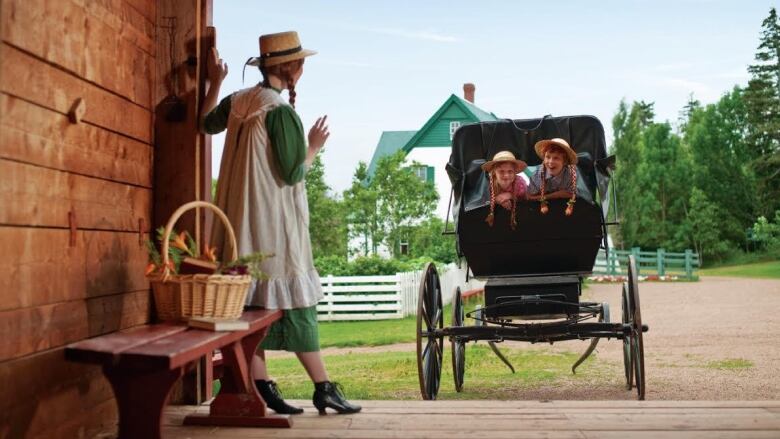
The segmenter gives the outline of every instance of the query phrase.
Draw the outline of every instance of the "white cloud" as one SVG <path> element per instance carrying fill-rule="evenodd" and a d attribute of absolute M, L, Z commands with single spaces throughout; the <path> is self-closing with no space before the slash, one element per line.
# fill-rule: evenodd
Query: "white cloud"
<path fill-rule="evenodd" d="M 673 63 L 657 65 L 654 68 L 655 71 L 662 72 L 676 71 L 685 70 L 689 69 L 695 65 L 689 62 L 680 62 L 678 63 Z"/>
<path fill-rule="evenodd" d="M 453 36 L 444 34 L 434 31 L 430 31 L 426 30 L 422 31 L 399 28 L 392 28 L 380 27 L 378 28 L 362 27 L 357 29 L 362 31 L 369 32 L 418 40 L 438 42 L 441 43 L 454 43 L 462 41 L 460 38 Z"/>
<path fill-rule="evenodd" d="M 699 82 L 680 78 L 668 77 L 656 78 L 656 81 L 660 86 L 673 88 L 693 93 L 695 96 L 700 97 L 706 100 L 717 99 L 721 92 L 721 90 L 716 90 L 706 84 Z"/>

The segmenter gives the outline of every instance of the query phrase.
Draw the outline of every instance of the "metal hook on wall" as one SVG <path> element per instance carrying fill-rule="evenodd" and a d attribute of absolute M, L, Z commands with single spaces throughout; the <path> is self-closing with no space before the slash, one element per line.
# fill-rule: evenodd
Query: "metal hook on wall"
<path fill-rule="evenodd" d="M 168 54 L 170 62 L 169 79 L 169 94 L 161 102 L 163 114 L 165 114 L 166 121 L 173 122 L 180 122 L 186 120 L 187 108 L 186 104 L 178 95 L 178 85 L 179 80 L 178 76 L 179 72 L 175 59 L 176 39 L 177 17 L 173 16 L 162 17 L 166 23 L 159 28 L 166 29 L 168 36 Z"/>

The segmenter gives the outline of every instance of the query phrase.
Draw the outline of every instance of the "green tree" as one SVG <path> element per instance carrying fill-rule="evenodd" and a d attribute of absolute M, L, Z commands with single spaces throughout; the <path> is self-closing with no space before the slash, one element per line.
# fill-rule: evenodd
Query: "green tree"
<path fill-rule="evenodd" d="M 343 203 L 330 195 L 330 187 L 324 182 L 324 166 L 318 154 L 307 174 L 305 182 L 309 209 L 309 227 L 313 253 L 315 257 L 335 255 L 347 258 L 347 229 Z"/>
<path fill-rule="evenodd" d="M 457 260 L 457 256 L 455 248 L 455 235 L 442 235 L 444 228 L 444 222 L 437 217 L 433 216 L 419 224 L 410 228 L 408 233 L 409 251 L 409 256 L 413 258 L 419 258 L 426 257 L 438 262 L 447 263 L 453 262 Z"/>
<path fill-rule="evenodd" d="M 702 261 L 706 257 L 713 257 L 718 260 L 724 255 L 728 253 L 730 249 L 728 242 L 722 239 L 721 224 L 723 211 L 716 204 L 711 202 L 705 193 L 696 187 L 691 190 L 689 220 L 695 250 L 702 256 Z"/>
<path fill-rule="evenodd" d="M 642 101 L 632 103 L 630 109 L 625 101 L 621 101 L 612 122 L 614 137 L 612 151 L 617 157 L 615 180 L 618 189 L 616 193 L 620 224 L 618 242 L 623 246 L 633 246 L 639 244 L 642 227 L 642 206 L 649 202 L 648 198 L 644 197 L 639 176 L 639 168 L 642 161 L 643 133 L 654 117 L 653 104 Z"/>
<path fill-rule="evenodd" d="M 365 162 L 360 162 L 353 176 L 351 186 L 343 194 L 349 227 L 348 235 L 351 242 L 356 239 L 360 241 L 360 248 L 357 252 L 365 257 L 371 254 L 376 254 L 378 245 L 384 239 L 379 226 L 377 195 L 376 188 L 368 183 L 368 170 Z"/>
<path fill-rule="evenodd" d="M 751 129 L 749 143 L 752 166 L 756 176 L 760 202 L 760 210 L 764 215 L 769 216 L 780 207 L 780 24 L 775 8 L 771 8 L 769 15 L 763 22 L 759 46 L 755 55 L 756 64 L 747 67 L 751 77 L 745 92 L 745 101 Z"/>
<path fill-rule="evenodd" d="M 638 221 L 637 229 L 642 231 L 632 244 L 646 248 L 662 247 L 673 251 L 683 250 L 689 246 L 689 239 L 679 239 L 686 235 L 679 231 L 686 218 L 686 205 L 691 183 L 690 174 L 691 164 L 680 138 L 674 133 L 669 123 L 652 123 L 643 132 L 641 162 L 638 167 L 636 180 L 640 189 L 637 199 L 632 202 L 635 211 L 634 220 Z"/>
<path fill-rule="evenodd" d="M 716 206 L 720 214 L 720 221 L 715 225 L 719 230 L 721 238 L 728 241 L 733 245 L 741 245 L 745 243 L 745 230 L 752 225 L 755 218 L 756 196 L 756 188 L 748 160 L 746 110 L 740 89 L 736 86 L 732 91 L 723 95 L 719 101 L 694 111 L 690 118 L 684 139 L 691 151 L 693 185 L 707 195 L 708 200 Z M 694 210 L 692 205 L 689 213 Z"/>
<path fill-rule="evenodd" d="M 407 164 L 403 150 L 384 157 L 378 161 L 374 176 L 370 179 L 369 186 L 375 190 L 377 195 L 377 208 L 379 228 L 384 238 L 384 242 L 393 256 L 398 256 L 400 251 L 400 243 L 405 230 L 432 214 L 438 201 L 438 195 L 433 182 L 421 180 L 412 170 L 421 164 L 414 162 Z"/>

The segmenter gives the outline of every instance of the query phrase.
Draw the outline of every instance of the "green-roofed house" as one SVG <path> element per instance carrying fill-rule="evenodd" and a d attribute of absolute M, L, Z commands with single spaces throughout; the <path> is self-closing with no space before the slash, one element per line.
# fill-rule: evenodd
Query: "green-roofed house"
<path fill-rule="evenodd" d="M 463 125 L 485 121 L 499 120 L 494 114 L 481 109 L 474 104 L 474 85 L 466 83 L 464 87 L 464 99 L 452 94 L 418 131 L 383 131 L 373 155 L 368 171 L 369 179 L 373 174 L 379 159 L 400 150 L 405 151 L 408 162 L 415 161 L 426 166 L 417 169 L 418 175 L 421 179 L 433 180 L 439 194 L 439 202 L 436 213 L 442 219 L 446 217 L 451 186 L 444 168 L 451 154 L 451 140 L 456 130 Z"/>

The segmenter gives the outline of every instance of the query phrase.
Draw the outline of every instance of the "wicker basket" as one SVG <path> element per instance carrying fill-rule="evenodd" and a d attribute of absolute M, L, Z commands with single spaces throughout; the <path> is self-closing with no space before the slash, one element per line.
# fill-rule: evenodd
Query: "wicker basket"
<path fill-rule="evenodd" d="M 183 213 L 194 208 L 203 207 L 212 209 L 225 225 L 232 248 L 232 260 L 237 259 L 237 246 L 234 231 L 226 215 L 215 205 L 202 201 L 195 201 L 184 204 L 173 213 L 167 224 L 163 235 L 162 254 L 164 268 L 162 274 L 152 277 L 151 281 L 158 318 L 164 321 L 185 321 L 192 317 L 206 317 L 235 319 L 241 316 L 248 290 L 252 280 L 251 276 L 247 275 L 198 274 L 188 275 L 171 274 L 168 265 L 168 257 L 169 238 L 175 224 Z"/>

